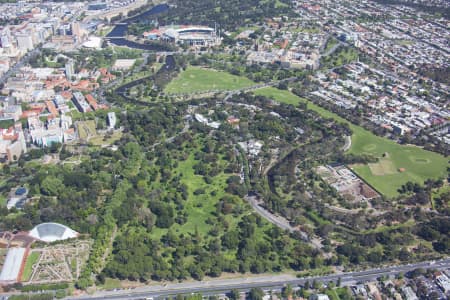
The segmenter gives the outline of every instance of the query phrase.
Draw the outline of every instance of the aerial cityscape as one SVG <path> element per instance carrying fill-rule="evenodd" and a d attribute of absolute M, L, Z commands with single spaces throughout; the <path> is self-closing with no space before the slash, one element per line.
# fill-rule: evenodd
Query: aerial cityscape
<path fill-rule="evenodd" d="M 394 300 L 450 299 L 450 2 L 446 0 L 197 0 L 1 0 L 0 5 L 0 300 L 99 299 L 184 300 L 344 300 L 351 299 Z"/>

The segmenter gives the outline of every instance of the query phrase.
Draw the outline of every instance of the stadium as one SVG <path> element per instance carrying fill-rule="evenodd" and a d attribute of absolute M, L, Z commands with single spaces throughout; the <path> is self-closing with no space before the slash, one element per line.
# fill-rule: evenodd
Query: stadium
<path fill-rule="evenodd" d="M 36 226 L 29 232 L 29 236 L 42 241 L 47 242 L 51 242 L 68 239 L 78 237 L 78 233 L 66 226 L 58 223 L 43 223 Z"/>
<path fill-rule="evenodd" d="M 158 39 L 171 42 L 178 43 L 187 44 L 191 46 L 212 46 L 220 44 L 220 38 L 216 34 L 215 29 L 210 27 L 193 25 L 184 25 L 182 26 L 168 26 L 153 30 L 149 32 L 144 33 L 144 37 L 148 39 Z"/>

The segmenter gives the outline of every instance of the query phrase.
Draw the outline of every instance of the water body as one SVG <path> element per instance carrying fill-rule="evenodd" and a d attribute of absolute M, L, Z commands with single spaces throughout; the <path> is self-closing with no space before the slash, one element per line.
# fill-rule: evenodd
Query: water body
<path fill-rule="evenodd" d="M 165 51 L 169 49 L 161 45 L 147 45 L 134 42 L 128 40 L 124 38 L 126 34 L 129 25 L 138 22 L 146 20 L 150 16 L 165 12 L 170 8 L 167 4 L 160 4 L 140 14 L 121 21 L 121 23 L 115 26 L 113 29 L 106 37 L 112 44 L 119 46 L 126 46 L 132 48 L 144 50 Z"/>

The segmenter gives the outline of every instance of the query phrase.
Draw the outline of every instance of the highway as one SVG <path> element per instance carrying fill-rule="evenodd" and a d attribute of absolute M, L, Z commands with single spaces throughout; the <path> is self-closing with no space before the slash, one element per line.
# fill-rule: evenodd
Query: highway
<path fill-rule="evenodd" d="M 200 293 L 204 295 L 213 294 L 223 294 L 235 289 L 246 292 L 253 288 L 261 288 L 264 290 L 279 290 L 288 284 L 295 286 L 302 285 L 307 281 L 311 282 L 314 281 L 325 283 L 336 282 L 340 277 L 342 286 L 351 285 L 361 281 L 372 281 L 382 276 L 393 276 L 420 268 L 431 268 L 440 270 L 450 268 L 450 258 L 440 260 L 404 265 L 377 268 L 361 271 L 302 278 L 297 278 L 291 274 L 273 275 L 269 275 L 245 278 L 225 279 L 221 279 L 206 281 L 175 283 L 147 286 L 134 289 L 105 292 L 98 292 L 92 295 L 87 295 L 65 298 L 74 300 L 125 299 L 160 298 L 181 294 Z"/>

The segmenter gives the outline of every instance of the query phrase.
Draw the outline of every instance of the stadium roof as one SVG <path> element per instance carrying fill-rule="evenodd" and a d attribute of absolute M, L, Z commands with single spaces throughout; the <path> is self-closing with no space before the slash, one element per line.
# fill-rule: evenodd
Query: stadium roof
<path fill-rule="evenodd" d="M 165 35 L 171 38 L 176 39 L 180 38 L 180 34 L 184 34 L 184 38 L 188 38 L 187 37 L 186 33 L 191 33 L 189 34 L 193 37 L 197 35 L 204 35 L 207 33 L 213 33 L 215 29 L 208 27 L 204 26 L 190 25 L 186 25 L 182 26 L 169 26 L 160 28 L 160 29 L 163 33 Z"/>
<path fill-rule="evenodd" d="M 51 242 L 73 238 L 77 238 L 78 234 L 77 232 L 64 225 L 57 223 L 43 223 L 36 226 L 30 231 L 29 235 L 34 238 L 41 240 L 45 242 Z"/>

